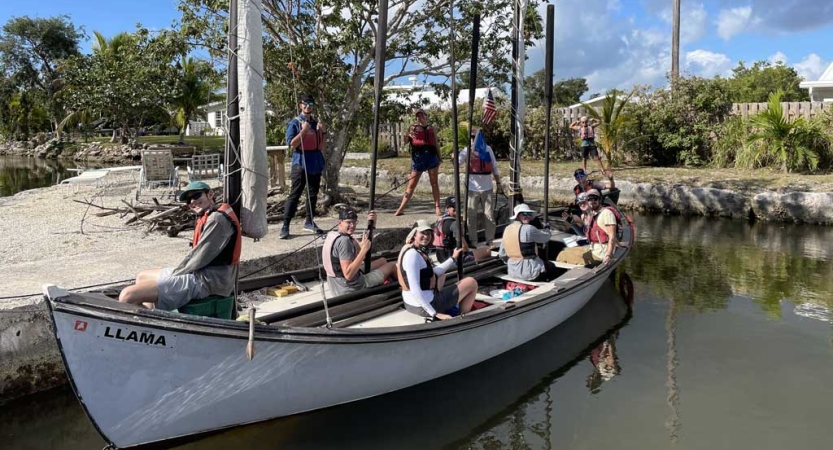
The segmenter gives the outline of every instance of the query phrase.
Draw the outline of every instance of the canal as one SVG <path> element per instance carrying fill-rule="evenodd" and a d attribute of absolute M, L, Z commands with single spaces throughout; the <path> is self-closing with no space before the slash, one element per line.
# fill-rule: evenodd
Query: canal
<path fill-rule="evenodd" d="M 833 410 L 833 315 L 833 269 L 830 264 L 833 228 L 709 219 L 636 215 L 638 244 L 622 268 L 634 282 L 633 312 L 628 312 L 613 280 L 581 311 L 553 331 L 513 351 L 453 375 L 381 397 L 231 430 L 177 447 L 183 449 L 353 449 L 596 449 L 614 447 L 625 449 L 814 449 L 831 448 L 830 414 Z M 0 407 L 0 440 L 9 449 L 97 449 L 105 446 L 69 389 L 64 388 L 17 401 Z"/>
<path fill-rule="evenodd" d="M 13 195 L 21 191 L 55 185 L 67 178 L 78 175 L 69 169 L 74 169 L 78 167 L 73 160 L 49 160 L 32 157 L 0 155 L 0 197 Z"/>

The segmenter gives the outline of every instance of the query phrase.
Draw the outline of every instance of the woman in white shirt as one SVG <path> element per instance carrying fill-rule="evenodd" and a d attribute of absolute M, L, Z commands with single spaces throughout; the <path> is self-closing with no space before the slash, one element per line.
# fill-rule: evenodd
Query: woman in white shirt
<path fill-rule="evenodd" d="M 435 267 L 428 254 L 428 249 L 433 240 L 433 228 L 427 220 L 419 220 L 406 241 L 406 246 L 400 254 L 398 265 L 398 275 L 406 310 L 416 314 L 441 320 L 447 320 L 453 318 L 445 312 L 458 305 L 462 314 L 470 312 L 478 289 L 477 281 L 473 278 L 466 277 L 454 284 L 439 290 L 438 278 L 445 274 L 448 270 L 456 266 L 456 260 L 462 250 L 458 248 L 454 250 L 452 258 Z"/>

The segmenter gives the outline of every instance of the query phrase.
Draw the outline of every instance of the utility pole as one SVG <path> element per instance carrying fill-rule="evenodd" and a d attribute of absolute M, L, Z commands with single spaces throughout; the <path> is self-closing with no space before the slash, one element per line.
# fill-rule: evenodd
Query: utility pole
<path fill-rule="evenodd" d="M 671 70 L 672 88 L 675 80 L 679 77 L 679 61 L 680 39 L 680 6 L 681 0 L 672 0 L 672 66 Z"/>

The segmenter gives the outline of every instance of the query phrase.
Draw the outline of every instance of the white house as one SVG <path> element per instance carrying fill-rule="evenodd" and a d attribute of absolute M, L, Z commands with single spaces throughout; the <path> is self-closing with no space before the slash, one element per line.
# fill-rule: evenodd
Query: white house
<path fill-rule="evenodd" d="M 211 102 L 205 109 L 206 115 L 206 121 L 190 121 L 185 132 L 187 136 L 194 136 L 207 135 L 220 136 L 225 135 L 225 131 L 227 126 L 227 118 L 225 102 Z"/>
<path fill-rule="evenodd" d="M 394 101 L 406 105 L 425 104 L 427 107 L 436 105 L 441 109 L 446 110 L 451 108 L 450 102 L 443 98 L 428 85 L 388 85 L 384 89 L 388 101 Z M 469 89 L 462 89 L 458 96 L 457 105 L 467 104 L 469 100 Z M 475 99 L 485 99 L 490 88 L 477 88 L 475 91 Z M 497 88 L 492 89 L 492 94 L 495 99 L 506 96 Z"/>
<path fill-rule="evenodd" d="M 832 62 L 817 81 L 807 81 L 801 82 L 799 87 L 809 89 L 810 100 L 814 102 L 833 102 L 833 64 Z"/>

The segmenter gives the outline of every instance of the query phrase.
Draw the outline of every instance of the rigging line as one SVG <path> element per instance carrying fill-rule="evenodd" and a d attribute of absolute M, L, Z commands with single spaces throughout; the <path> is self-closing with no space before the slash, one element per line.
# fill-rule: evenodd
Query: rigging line
<path fill-rule="evenodd" d="M 314 242 L 320 239 L 324 239 L 327 234 L 317 235 L 313 239 L 302 246 L 285 255 L 281 258 L 275 262 L 271 263 L 264 267 L 242 276 L 240 279 L 245 279 L 263 271 L 280 263 L 299 252 L 310 245 Z M 335 230 L 336 226 L 335 225 L 326 231 L 329 232 Z"/>
<path fill-rule="evenodd" d="M 304 174 L 306 184 L 307 204 L 307 212 L 312 217 L 308 217 L 315 233 L 317 226 L 314 221 L 315 209 L 316 205 L 311 202 L 311 190 L 306 162 L 306 158 L 303 139 L 300 140 L 300 148 L 301 152 L 300 159 Z M 325 288 L 324 286 L 325 282 L 319 269 L 318 273 L 319 283 L 326 319 L 327 329 L 332 328 L 332 319 L 330 315 Z M 292 88 L 295 99 L 295 105 L 300 104 L 300 98 L 298 92 L 298 83 L 296 80 L 299 74 L 292 63 L 292 68 L 296 76 L 292 80 Z M 317 241 L 317 237 L 311 241 L 313 243 L 317 266 L 320 267 L 322 264 L 323 255 L 319 255 Z M 295 61 L 293 47 L 290 43 L 289 47 L 290 59 L 291 62 Z M 316 143 L 317 141 L 318 130 L 316 126 Z M 320 191 L 320 178 L 319 180 L 319 193 Z M 320 236 L 326 236 L 325 233 Z"/>
<path fill-rule="evenodd" d="M 120 280 L 97 284 L 66 289 L 68 291 L 75 291 L 92 288 L 124 283 L 133 281 L 136 279 L 132 278 L 130 279 Z M 0 300 L 4 300 L 19 299 L 37 296 L 43 295 L 41 291 L 36 293 L 10 296 L 0 297 Z"/>

